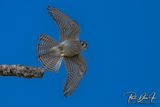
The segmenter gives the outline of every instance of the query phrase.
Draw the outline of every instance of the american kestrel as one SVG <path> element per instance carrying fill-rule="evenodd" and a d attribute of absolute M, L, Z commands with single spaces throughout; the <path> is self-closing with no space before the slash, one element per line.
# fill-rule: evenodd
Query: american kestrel
<path fill-rule="evenodd" d="M 39 41 L 41 42 L 41 43 L 37 45 L 38 51 L 38 58 L 43 65 L 47 70 L 51 71 L 56 70 L 54 71 L 58 72 L 60 66 L 63 59 L 64 59 L 65 65 L 67 69 L 67 79 L 64 88 L 64 96 L 68 96 L 71 95 L 76 88 L 86 71 L 86 64 L 84 60 L 81 55 L 81 51 L 82 52 L 87 48 L 87 44 L 85 41 L 81 41 L 79 40 L 80 28 L 78 24 L 76 22 L 65 15 L 60 11 L 56 8 L 49 6 L 48 7 L 48 12 L 49 14 L 56 23 L 58 26 L 60 30 L 60 42 L 56 42 L 56 40 L 52 39 L 49 35 L 45 34 L 40 35 Z"/>

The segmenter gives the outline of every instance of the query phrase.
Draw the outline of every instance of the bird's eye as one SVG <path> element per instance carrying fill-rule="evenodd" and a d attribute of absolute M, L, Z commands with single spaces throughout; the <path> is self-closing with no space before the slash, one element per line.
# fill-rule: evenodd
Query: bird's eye
<path fill-rule="evenodd" d="M 80 42 L 83 48 L 87 48 L 87 43 L 82 41 Z"/>

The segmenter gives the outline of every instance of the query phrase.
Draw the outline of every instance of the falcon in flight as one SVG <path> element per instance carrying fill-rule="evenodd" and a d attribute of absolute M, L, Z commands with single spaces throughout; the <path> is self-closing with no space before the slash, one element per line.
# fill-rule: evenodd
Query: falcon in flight
<path fill-rule="evenodd" d="M 49 6 L 48 7 L 48 12 L 49 14 L 56 23 L 60 30 L 60 42 L 58 42 L 49 36 L 50 35 L 44 34 L 40 35 L 39 40 L 40 43 L 37 46 L 38 54 L 38 58 L 42 64 L 44 68 L 45 68 L 50 71 L 56 70 L 54 71 L 58 72 L 59 69 L 62 61 L 64 58 L 64 62 L 67 69 L 67 79 L 64 88 L 64 96 L 68 96 L 71 95 L 76 88 L 86 71 L 86 65 L 85 61 L 81 55 L 82 52 L 87 49 L 87 44 L 85 41 L 81 41 L 79 40 L 80 28 L 78 24 L 73 20 L 68 17 L 56 8 Z"/>

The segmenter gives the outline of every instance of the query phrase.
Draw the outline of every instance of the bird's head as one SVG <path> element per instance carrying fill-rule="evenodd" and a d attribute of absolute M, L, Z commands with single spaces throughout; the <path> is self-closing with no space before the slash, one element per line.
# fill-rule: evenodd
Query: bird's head
<path fill-rule="evenodd" d="M 83 50 L 87 49 L 88 46 L 87 42 L 83 41 L 80 41 L 80 43 L 82 47 Z"/>

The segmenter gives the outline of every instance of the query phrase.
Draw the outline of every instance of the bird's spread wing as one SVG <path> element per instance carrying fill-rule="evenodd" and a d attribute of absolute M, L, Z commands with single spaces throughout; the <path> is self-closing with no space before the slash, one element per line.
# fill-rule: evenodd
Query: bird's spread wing
<path fill-rule="evenodd" d="M 48 6 L 48 12 L 50 15 L 55 21 L 60 29 L 60 36 L 61 34 L 60 39 L 60 41 L 69 40 L 67 39 L 71 40 L 75 40 L 79 39 L 80 28 L 78 24 L 74 21 L 72 20 L 68 17 L 62 13 L 62 12 L 55 8 L 50 6 Z"/>
<path fill-rule="evenodd" d="M 73 57 L 65 57 L 64 59 L 66 67 L 68 71 L 67 79 L 64 89 L 64 95 L 67 96 L 71 95 L 72 93 L 76 88 L 82 78 L 85 73 L 86 69 L 86 65 L 84 60 L 80 54 L 78 55 L 77 55 Z"/>

